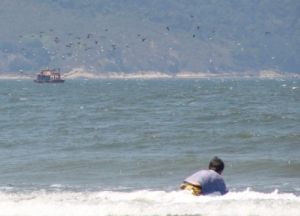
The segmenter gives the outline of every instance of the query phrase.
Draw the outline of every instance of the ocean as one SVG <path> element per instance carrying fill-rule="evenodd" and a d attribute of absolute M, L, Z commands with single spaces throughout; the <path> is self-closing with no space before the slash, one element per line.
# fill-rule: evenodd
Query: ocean
<path fill-rule="evenodd" d="M 300 215 L 300 78 L 261 79 L 257 78 L 209 78 L 197 79 L 163 78 L 156 79 L 71 79 L 62 84 L 37 84 L 29 80 L 0 80 L 0 216 L 7 216 L 104 216 L 141 215 L 154 216 L 246 215 L 250 216 L 259 215 Z M 183 179 L 199 169 L 206 169 L 209 161 L 213 156 L 218 156 L 225 161 L 225 169 L 223 175 L 230 192 L 223 196 L 214 195 L 195 197 L 184 191 L 179 191 L 179 186 Z"/>

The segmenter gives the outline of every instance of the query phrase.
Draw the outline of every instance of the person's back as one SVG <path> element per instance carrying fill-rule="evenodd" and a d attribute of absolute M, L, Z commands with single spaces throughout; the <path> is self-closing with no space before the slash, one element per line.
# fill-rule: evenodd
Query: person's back
<path fill-rule="evenodd" d="M 201 186 L 201 194 L 204 195 L 205 195 L 217 192 L 224 194 L 227 192 L 226 186 L 222 176 L 213 170 L 201 170 L 186 178 L 184 181 L 192 184 Z"/>
<path fill-rule="evenodd" d="M 195 195 L 205 195 L 213 193 L 218 192 L 223 195 L 227 193 L 228 191 L 225 184 L 224 180 L 221 174 L 224 168 L 224 164 L 222 160 L 217 157 L 215 157 L 210 161 L 209 166 L 209 170 L 201 170 L 193 174 L 185 179 L 183 184 L 181 185 L 181 189 L 193 191 L 191 192 Z"/>

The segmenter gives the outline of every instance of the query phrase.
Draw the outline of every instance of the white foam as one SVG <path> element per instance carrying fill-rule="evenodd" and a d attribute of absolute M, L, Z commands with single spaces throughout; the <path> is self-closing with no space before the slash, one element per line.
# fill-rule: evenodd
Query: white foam
<path fill-rule="evenodd" d="M 29 99 L 25 97 L 20 97 L 19 100 L 22 101 L 27 101 Z"/>
<path fill-rule="evenodd" d="M 170 192 L 160 191 L 146 191 L 122 192 L 103 191 L 95 192 L 52 192 L 38 191 L 30 193 L 18 193 L 0 192 L 0 216 L 33 216 L 37 215 L 50 216 L 61 216 L 70 215 L 75 216 L 79 215 L 90 216 L 98 215 L 102 216 L 111 215 L 134 215 L 138 216 L 149 215 L 213 215 L 268 215 L 277 216 L 286 215 L 293 216 L 299 215 L 300 209 L 300 197 L 293 194 L 281 194 L 276 192 L 270 193 L 262 193 L 250 191 L 238 192 L 232 192 L 224 196 L 205 196 L 195 197 L 184 191 L 174 191 Z"/>

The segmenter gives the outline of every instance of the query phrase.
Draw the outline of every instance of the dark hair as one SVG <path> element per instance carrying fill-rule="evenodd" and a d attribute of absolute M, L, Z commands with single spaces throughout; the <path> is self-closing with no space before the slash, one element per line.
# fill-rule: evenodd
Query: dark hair
<path fill-rule="evenodd" d="M 212 158 L 209 164 L 209 169 L 213 170 L 220 174 L 221 174 L 225 166 L 223 161 L 219 158 L 215 156 L 216 157 Z"/>

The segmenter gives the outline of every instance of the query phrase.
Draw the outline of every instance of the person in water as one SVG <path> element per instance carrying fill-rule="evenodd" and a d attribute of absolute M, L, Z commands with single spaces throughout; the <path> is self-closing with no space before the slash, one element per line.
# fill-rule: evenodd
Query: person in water
<path fill-rule="evenodd" d="M 186 178 L 180 187 L 183 190 L 188 190 L 192 192 L 192 194 L 197 196 L 201 195 L 205 195 L 218 192 L 222 195 L 226 194 L 228 191 L 224 180 L 222 176 L 221 175 L 224 169 L 224 163 L 220 158 L 216 157 L 215 157 L 210 161 L 209 165 L 208 170 L 201 170 L 197 172 Z"/>

